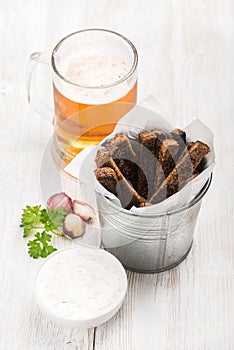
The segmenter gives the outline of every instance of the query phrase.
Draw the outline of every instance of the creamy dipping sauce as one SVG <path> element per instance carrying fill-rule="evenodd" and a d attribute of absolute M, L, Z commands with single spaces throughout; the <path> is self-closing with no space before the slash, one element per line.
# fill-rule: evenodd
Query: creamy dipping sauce
<path fill-rule="evenodd" d="M 107 312 L 116 306 L 123 298 L 126 292 L 127 284 L 126 275 L 122 266 L 113 256 L 103 250 L 79 246 L 81 247 L 74 247 L 58 251 L 49 257 L 39 270 L 36 282 L 36 294 L 42 307 L 50 314 L 56 317 L 71 320 L 81 320 L 96 317 Z"/>

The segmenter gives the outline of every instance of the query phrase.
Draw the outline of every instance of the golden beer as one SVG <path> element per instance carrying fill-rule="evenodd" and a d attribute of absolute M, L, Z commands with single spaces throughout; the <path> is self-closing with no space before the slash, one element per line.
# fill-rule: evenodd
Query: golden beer
<path fill-rule="evenodd" d="M 87 30 L 75 33 L 62 40 L 55 48 L 52 55 L 52 65 L 54 72 L 53 82 L 54 104 L 54 148 L 56 156 L 67 163 L 76 155 L 86 147 L 96 145 L 109 134 L 112 132 L 117 122 L 136 104 L 137 98 L 137 53 L 132 43 L 127 39 L 116 33 L 110 31 L 98 30 Z"/>

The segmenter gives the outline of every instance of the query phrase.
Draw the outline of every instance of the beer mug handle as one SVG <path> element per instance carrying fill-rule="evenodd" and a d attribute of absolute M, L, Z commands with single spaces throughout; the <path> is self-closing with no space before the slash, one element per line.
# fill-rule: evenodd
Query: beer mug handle
<path fill-rule="evenodd" d="M 35 52 L 30 55 L 27 72 L 27 95 L 28 103 L 32 106 L 33 110 L 43 117 L 44 119 L 53 121 L 52 120 L 54 112 L 52 108 L 44 101 L 40 95 L 40 91 L 43 91 L 45 87 L 40 86 L 39 90 L 38 83 L 39 79 L 38 75 L 39 71 L 39 65 L 45 65 L 49 67 L 50 65 L 48 57 L 45 53 L 39 52 Z"/>

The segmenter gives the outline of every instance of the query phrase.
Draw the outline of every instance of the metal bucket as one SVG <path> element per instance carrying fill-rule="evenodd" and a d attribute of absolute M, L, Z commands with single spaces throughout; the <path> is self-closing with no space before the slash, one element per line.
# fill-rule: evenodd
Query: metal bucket
<path fill-rule="evenodd" d="M 202 200 L 211 183 L 212 178 L 211 176 L 204 187 L 192 202 L 180 209 L 158 215 L 137 215 L 117 206 L 100 194 L 96 193 L 101 229 L 102 244 L 104 248 L 118 258 L 125 268 L 138 272 L 147 273 L 160 272 L 171 268 L 175 266 L 185 259 L 192 245 L 193 237 Z"/>

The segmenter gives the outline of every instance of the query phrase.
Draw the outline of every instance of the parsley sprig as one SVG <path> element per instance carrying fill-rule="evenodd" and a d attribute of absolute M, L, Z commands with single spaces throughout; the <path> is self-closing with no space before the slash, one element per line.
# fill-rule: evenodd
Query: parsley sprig
<path fill-rule="evenodd" d="M 36 259 L 40 257 L 44 258 L 46 257 L 53 252 L 57 250 L 56 248 L 51 245 L 50 245 L 47 243 L 51 241 L 52 236 L 44 231 L 41 233 L 37 232 L 35 235 L 35 236 L 34 240 L 30 240 L 27 245 L 29 246 L 28 252 L 30 256 Z"/>
<path fill-rule="evenodd" d="M 28 252 L 31 257 L 36 259 L 40 257 L 45 258 L 57 249 L 50 244 L 52 237 L 51 233 L 61 236 L 63 235 L 62 231 L 62 227 L 65 216 L 68 214 L 63 208 L 52 210 L 50 208 L 42 209 L 40 205 L 38 206 L 27 206 L 23 210 L 20 227 L 24 228 L 23 229 L 23 237 L 29 237 L 34 235 L 34 239 L 28 242 Z"/>

